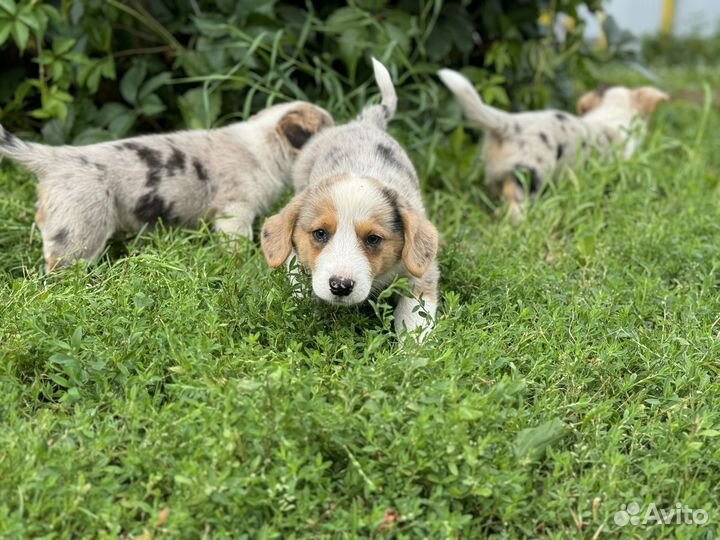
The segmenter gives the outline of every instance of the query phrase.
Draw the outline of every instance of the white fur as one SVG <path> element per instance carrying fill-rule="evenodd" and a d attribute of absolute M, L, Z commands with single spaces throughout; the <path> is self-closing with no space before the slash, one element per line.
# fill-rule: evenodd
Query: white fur
<path fill-rule="evenodd" d="M 395 311 L 395 327 L 399 334 L 408 331 L 420 339 L 425 338 L 433 325 L 437 306 L 439 271 L 434 252 L 423 277 L 412 276 L 401 259 L 391 270 L 373 278 L 371 266 L 356 234 L 355 223 L 370 217 L 379 206 L 387 208 L 387 200 L 383 201 L 383 190 L 393 193 L 397 198 L 393 205 L 419 214 L 426 219 L 416 171 L 406 152 L 386 131 L 386 125 L 395 113 L 397 98 L 389 72 L 381 63 L 373 59 L 375 78 L 382 95 L 381 104 L 366 107 L 353 122 L 322 131 L 305 146 L 293 167 L 292 176 L 298 199 L 307 190 L 321 188 L 330 192 L 339 220 L 337 229 L 316 259 L 312 279 L 314 294 L 324 301 L 335 304 L 355 304 L 366 300 L 371 293 L 385 287 L 397 276 L 406 276 L 415 291 L 427 291 L 425 306 L 429 317 L 420 317 L 416 310 L 422 305 L 417 298 L 402 298 Z M 334 296 L 330 290 L 329 279 L 334 276 L 353 280 L 353 291 L 347 296 Z"/>
<path fill-rule="evenodd" d="M 365 179 L 357 177 L 333 185 L 332 198 L 338 217 L 337 229 L 318 257 L 312 279 L 314 293 L 323 300 L 330 303 L 347 304 L 356 304 L 365 301 L 373 288 L 373 278 L 370 264 L 356 235 L 355 224 L 370 219 L 374 208 L 382 204 L 376 188 Z M 329 285 L 331 277 L 350 279 L 354 282 L 352 293 L 347 296 L 336 296 L 332 294 Z"/>

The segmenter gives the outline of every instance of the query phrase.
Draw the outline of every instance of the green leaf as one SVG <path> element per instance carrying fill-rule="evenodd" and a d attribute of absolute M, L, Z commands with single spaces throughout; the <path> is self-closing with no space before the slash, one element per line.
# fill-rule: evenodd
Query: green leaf
<path fill-rule="evenodd" d="M 138 100 L 141 100 L 154 92 L 159 88 L 169 83 L 172 78 L 172 74 L 169 72 L 162 72 L 159 74 L 154 76 L 146 81 L 142 86 L 138 94 Z"/>
<path fill-rule="evenodd" d="M 139 310 L 141 310 L 153 305 L 154 301 L 152 297 L 148 296 L 141 292 L 135 293 L 134 300 L 135 307 Z"/>
<path fill-rule="evenodd" d="M 120 91 L 123 98 L 129 103 L 135 105 L 137 100 L 137 96 L 140 86 L 146 75 L 147 69 L 146 65 L 143 63 L 137 63 L 127 71 L 120 84 Z"/>
<path fill-rule="evenodd" d="M 336 37 L 339 48 L 337 53 L 347 67 L 351 80 L 355 80 L 355 76 L 357 64 L 363 53 L 363 49 L 369 41 L 368 21 L 366 13 L 354 7 L 346 7 L 335 10 L 327 20 L 325 28 L 327 33 Z"/>
<path fill-rule="evenodd" d="M 117 138 L 125 136 L 129 131 L 137 119 L 137 113 L 133 111 L 130 111 L 117 116 L 110 121 L 108 125 L 108 129 L 113 136 Z"/>
<path fill-rule="evenodd" d="M 29 28 L 25 25 L 17 21 L 12 27 L 12 33 L 16 43 L 21 52 L 25 50 L 29 37 Z"/>
<path fill-rule="evenodd" d="M 114 60 L 111 56 L 107 56 L 101 59 L 88 62 L 81 65 L 78 71 L 78 82 L 82 85 L 86 86 L 93 93 L 97 91 L 100 81 L 102 77 L 113 79 L 115 78 L 115 71 Z"/>
<path fill-rule="evenodd" d="M 84 145 L 91 144 L 113 140 L 116 138 L 108 131 L 100 128 L 92 127 L 85 130 L 72 140 L 72 145 Z"/>
<path fill-rule="evenodd" d="M 0 9 L 1 9 L 5 11 L 9 14 L 13 15 L 15 14 L 17 10 L 17 6 L 14 0 L 0 0 Z"/>
<path fill-rule="evenodd" d="M 17 13 L 16 19 L 35 31 L 38 32 L 40 31 L 42 25 L 36 14 L 33 10 L 32 6 L 28 4 L 21 6 Z"/>
<path fill-rule="evenodd" d="M 59 37 L 54 40 L 52 46 L 52 50 L 59 56 L 63 55 L 68 52 L 73 48 L 76 43 L 76 39 L 64 37 Z"/>
<path fill-rule="evenodd" d="M 10 35 L 12 29 L 12 25 L 8 23 L 0 23 L 0 45 L 4 44 L 7 40 Z"/>
<path fill-rule="evenodd" d="M 146 116 L 152 116 L 162 112 L 167 108 L 164 104 L 156 94 L 150 94 L 141 101 L 139 105 L 138 109 L 140 113 Z"/>
<path fill-rule="evenodd" d="M 482 417 L 482 412 L 476 409 L 472 409 L 467 407 L 461 406 L 458 410 L 461 419 L 471 421 L 476 420 Z"/>
<path fill-rule="evenodd" d="M 56 353 L 49 358 L 49 363 L 58 365 L 63 372 L 68 378 L 69 381 L 76 385 L 82 382 L 80 378 L 81 372 L 81 367 L 79 361 L 76 359 L 63 353 Z"/>
<path fill-rule="evenodd" d="M 517 436 L 515 440 L 515 456 L 521 459 L 536 459 L 540 457 L 551 444 L 561 439 L 567 432 L 565 424 L 557 417 L 534 428 L 523 429 Z"/>
<path fill-rule="evenodd" d="M 195 88 L 188 91 L 180 97 L 178 103 L 187 127 L 191 129 L 206 129 L 212 127 L 213 123 L 217 118 L 220 112 L 221 104 L 221 96 L 220 92 L 215 92 L 211 94 L 201 88 Z"/>
<path fill-rule="evenodd" d="M 83 335 L 83 331 L 81 327 L 77 327 L 73 333 L 70 340 L 70 344 L 73 349 L 78 349 L 81 343 Z"/>
<path fill-rule="evenodd" d="M 106 126 L 115 118 L 128 112 L 129 109 L 123 104 L 116 102 L 109 102 L 102 106 L 97 115 L 97 123 L 101 126 Z"/>

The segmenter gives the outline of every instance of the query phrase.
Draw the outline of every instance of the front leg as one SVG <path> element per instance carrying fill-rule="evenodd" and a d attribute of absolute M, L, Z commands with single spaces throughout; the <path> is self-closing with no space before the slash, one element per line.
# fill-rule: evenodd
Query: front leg
<path fill-rule="evenodd" d="M 224 233 L 230 237 L 229 240 L 235 240 L 239 237 L 245 237 L 252 240 L 253 233 L 252 226 L 255 216 L 255 210 L 249 202 L 245 201 L 234 201 L 221 206 L 214 211 L 216 215 L 214 225 L 215 230 Z"/>
<path fill-rule="evenodd" d="M 405 332 L 420 344 L 427 337 L 434 326 L 438 302 L 438 290 L 439 270 L 435 261 L 426 274 L 420 279 L 411 279 L 413 297 L 402 296 L 399 300 L 394 313 L 394 325 L 396 333 L 400 336 Z"/>

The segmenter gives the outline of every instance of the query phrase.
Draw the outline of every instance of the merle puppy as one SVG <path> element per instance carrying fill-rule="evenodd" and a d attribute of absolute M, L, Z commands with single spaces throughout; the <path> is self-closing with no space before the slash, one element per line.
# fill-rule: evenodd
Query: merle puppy
<path fill-rule="evenodd" d="M 485 104 L 471 82 L 458 72 L 443 68 L 439 73 L 440 78 L 456 97 L 468 119 L 484 131 L 483 157 L 485 162 L 486 182 L 493 192 L 501 191 L 509 206 L 510 218 L 515 224 L 522 219 L 525 194 L 522 177 L 526 176 L 530 182 L 529 191 L 533 197 L 541 190 L 547 179 L 562 165 L 575 166 L 578 157 L 585 158 L 594 150 L 606 156 L 615 149 L 621 151 L 624 158 L 629 158 L 640 143 L 649 117 L 659 103 L 668 99 L 668 95 L 653 87 L 628 88 L 617 86 L 584 94 L 578 102 L 578 116 L 555 110 L 532 111 L 519 113 L 509 113 Z"/>
<path fill-rule="evenodd" d="M 195 226 L 202 218 L 215 218 L 215 229 L 233 235 L 251 236 L 253 219 L 269 207 L 290 183 L 292 164 L 299 151 L 316 132 L 334 123 L 327 111 L 306 102 L 292 102 L 270 107 L 247 120 L 220 129 L 183 131 L 168 134 L 141 136 L 118 141 L 81 146 L 53 146 L 24 142 L 0 127 L 0 154 L 19 162 L 37 175 L 39 180 L 36 222 L 42 234 L 44 257 L 47 271 L 66 266 L 79 259 L 93 260 L 101 253 L 108 239 L 116 232 L 132 232 L 161 221 L 166 225 Z"/>

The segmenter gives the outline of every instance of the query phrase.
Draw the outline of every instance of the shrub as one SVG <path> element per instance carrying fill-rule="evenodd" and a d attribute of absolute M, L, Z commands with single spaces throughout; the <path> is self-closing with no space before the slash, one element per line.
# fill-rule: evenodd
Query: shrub
<path fill-rule="evenodd" d="M 368 58 L 372 54 L 393 65 L 395 79 L 401 87 L 401 108 L 418 115 L 437 105 L 440 94 L 434 74 L 439 67 L 465 67 L 487 101 L 519 109 L 549 104 L 569 106 L 574 94 L 573 78 L 591 80 L 590 68 L 599 58 L 582 41 L 582 24 L 566 25 L 562 42 L 553 31 L 559 11 L 575 17 L 580 0 L 553 1 L 554 11 L 544 9 L 545 2 L 408 0 L 390 2 L 383 0 L 308 2 L 305 8 L 291 2 L 215 0 L 148 0 L 144 1 L 98 0 L 47 2 L 35 0 L 0 0 L 0 44 L 6 67 L 0 82 L 0 119 L 8 128 L 24 133 L 40 130 L 45 141 L 83 143 L 121 137 L 129 134 L 185 127 L 210 127 L 243 118 L 272 101 L 298 98 L 321 102 L 341 118 L 351 116 L 365 102 L 367 90 L 374 92 Z M 600 0 L 586 2 L 596 9 Z"/>

